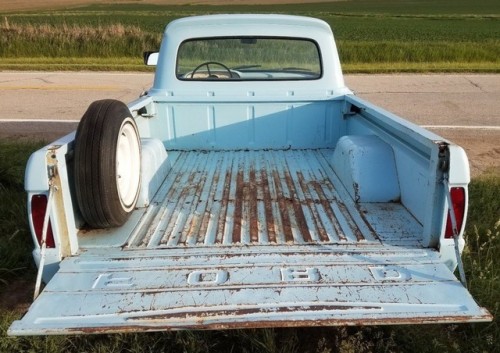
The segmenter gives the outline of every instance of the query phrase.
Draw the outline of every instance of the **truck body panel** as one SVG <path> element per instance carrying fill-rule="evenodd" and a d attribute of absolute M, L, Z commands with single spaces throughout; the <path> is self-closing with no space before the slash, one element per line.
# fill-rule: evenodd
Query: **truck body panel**
<path fill-rule="evenodd" d="M 80 211 L 75 194 L 75 134 L 71 134 L 33 154 L 27 167 L 26 182 L 29 210 L 33 197 L 48 197 L 47 211 L 54 247 L 43 246 L 31 210 L 30 219 L 35 246 L 33 254 L 47 285 L 23 319 L 10 326 L 9 335 L 84 333 L 289 326 L 352 325 L 489 321 L 492 315 L 477 305 L 453 272 L 460 260 L 467 203 L 468 163 L 463 148 L 355 96 L 344 84 L 331 29 L 321 21 L 294 16 L 229 15 L 196 17 L 173 22 L 166 28 L 153 88 L 128 106 L 141 138 L 141 182 L 136 206 L 124 224 L 118 227 L 99 229 L 89 227 Z M 317 73 L 305 68 L 262 69 L 259 65 L 229 66 L 211 61 L 180 68 L 176 54 L 184 43 L 219 45 L 226 39 L 241 50 L 265 43 L 269 36 L 280 45 L 287 41 L 315 43 L 321 67 Z M 462 199 L 453 200 L 449 194 L 456 188 Z M 464 217 L 454 214 L 456 208 Z"/>
<path fill-rule="evenodd" d="M 96 251 L 62 261 L 60 269 L 22 321 L 14 323 L 9 332 L 19 335 L 94 333 L 191 329 L 218 329 L 286 326 L 401 324 L 488 321 L 491 316 L 483 309 L 479 308 L 462 285 L 439 259 L 437 252 L 426 249 L 403 249 L 396 247 L 369 244 L 361 246 L 315 244 L 311 245 L 262 246 L 180 247 L 168 250 Z"/>

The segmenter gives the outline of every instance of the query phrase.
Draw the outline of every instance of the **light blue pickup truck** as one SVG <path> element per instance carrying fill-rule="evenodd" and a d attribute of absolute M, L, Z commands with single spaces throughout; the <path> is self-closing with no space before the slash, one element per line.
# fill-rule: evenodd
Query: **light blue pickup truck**
<path fill-rule="evenodd" d="M 168 24 L 159 53 L 147 53 L 144 61 L 157 67 L 153 87 L 129 105 L 113 100 L 94 101 L 85 113 L 76 131 L 34 153 L 28 162 L 25 184 L 28 195 L 29 220 L 35 245 L 33 254 L 39 268 L 34 302 L 25 316 L 10 327 L 10 335 L 24 335 L 293 326 L 400 324 L 490 321 L 492 315 L 477 305 L 467 290 L 460 255 L 465 243 L 462 236 L 468 205 L 469 166 L 464 150 L 447 140 L 360 99 L 345 86 L 332 31 L 325 22 L 312 18 L 277 15 L 215 15 L 179 19 Z"/>

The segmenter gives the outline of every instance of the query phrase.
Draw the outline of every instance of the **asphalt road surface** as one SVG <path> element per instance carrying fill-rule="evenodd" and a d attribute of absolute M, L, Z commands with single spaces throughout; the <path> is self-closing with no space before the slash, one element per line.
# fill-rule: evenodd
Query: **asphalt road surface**
<path fill-rule="evenodd" d="M 359 96 L 415 123 L 426 126 L 430 129 L 464 147 L 470 157 L 473 175 L 494 167 L 500 170 L 500 75 L 480 74 L 434 74 L 426 75 L 404 74 L 389 75 L 346 75 L 346 84 Z M 152 85 L 153 74 L 147 73 L 57 72 L 0 72 L 0 138 L 9 138 L 42 139 L 50 141 L 75 129 L 80 118 L 92 101 L 107 98 L 113 98 L 128 102 L 135 99 Z"/>

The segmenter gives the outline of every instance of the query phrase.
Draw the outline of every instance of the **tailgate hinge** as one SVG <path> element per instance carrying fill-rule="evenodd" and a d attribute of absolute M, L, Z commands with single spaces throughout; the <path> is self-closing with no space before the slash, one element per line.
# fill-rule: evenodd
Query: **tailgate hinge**
<path fill-rule="evenodd" d="M 361 108 L 353 104 L 348 102 L 344 102 L 344 105 L 342 110 L 343 118 L 346 119 L 353 116 L 357 114 L 360 114 L 366 109 L 362 108 Z"/>
<path fill-rule="evenodd" d="M 49 192 L 47 204 L 47 207 L 45 211 L 44 219 L 42 229 L 42 234 L 40 248 L 40 261 L 39 265 L 35 284 L 34 295 L 34 299 L 36 299 L 40 293 L 42 277 L 43 272 L 45 263 L 46 253 L 46 245 L 48 228 L 50 216 L 54 195 L 54 193 L 59 189 L 54 181 L 58 174 L 57 161 L 53 152 L 50 152 L 50 156 L 47 157 L 48 164 L 47 167 L 47 171 L 49 180 L 48 182 Z"/>

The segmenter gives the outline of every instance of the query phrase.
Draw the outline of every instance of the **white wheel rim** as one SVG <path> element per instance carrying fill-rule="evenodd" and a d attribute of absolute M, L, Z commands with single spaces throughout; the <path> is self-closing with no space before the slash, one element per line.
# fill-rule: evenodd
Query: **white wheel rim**
<path fill-rule="evenodd" d="M 130 117 L 123 122 L 119 132 L 116 155 L 116 179 L 118 192 L 121 204 L 124 210 L 128 212 L 134 207 L 138 194 L 140 179 L 140 146 L 138 133 Z"/>

